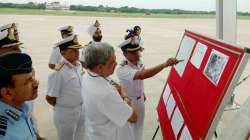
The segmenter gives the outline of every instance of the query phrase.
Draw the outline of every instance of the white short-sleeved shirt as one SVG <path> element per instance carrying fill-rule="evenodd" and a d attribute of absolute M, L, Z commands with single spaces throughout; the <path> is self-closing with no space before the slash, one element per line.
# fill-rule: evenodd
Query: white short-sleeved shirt
<path fill-rule="evenodd" d="M 134 80 L 134 75 L 135 77 L 136 72 L 142 70 L 144 68 L 140 61 L 137 66 L 134 65 L 127 60 L 117 69 L 117 75 L 120 82 L 124 87 L 128 93 L 129 97 L 132 98 L 136 99 L 138 97 L 144 96 L 144 85 L 143 80 Z"/>
<path fill-rule="evenodd" d="M 51 53 L 49 60 L 49 64 L 55 64 L 59 62 L 60 61 L 62 61 L 63 56 L 62 58 L 59 47 L 54 47 Z"/>
<path fill-rule="evenodd" d="M 86 115 L 86 125 L 88 132 L 88 136 L 89 140 L 133 140 L 133 134 L 132 130 L 129 125 L 128 120 L 132 114 L 133 111 L 131 107 L 127 105 L 126 101 L 123 101 L 115 87 L 112 85 L 105 78 L 101 77 L 94 73 L 88 71 L 83 77 L 82 96 L 84 102 L 84 106 Z"/>
<path fill-rule="evenodd" d="M 82 77 L 82 68 L 80 62 L 78 62 L 76 66 L 73 65 L 63 58 L 64 63 L 65 63 L 60 70 L 56 70 L 51 73 L 48 78 L 48 85 L 47 94 L 52 97 L 56 97 L 56 105 L 64 107 L 74 107 L 79 105 L 83 102 L 81 97 Z"/>

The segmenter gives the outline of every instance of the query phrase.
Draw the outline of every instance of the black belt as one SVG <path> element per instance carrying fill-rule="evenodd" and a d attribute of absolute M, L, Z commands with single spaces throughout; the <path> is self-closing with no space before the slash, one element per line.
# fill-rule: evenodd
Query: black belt
<path fill-rule="evenodd" d="M 136 97 L 136 101 L 137 100 L 141 99 L 141 96 Z"/>

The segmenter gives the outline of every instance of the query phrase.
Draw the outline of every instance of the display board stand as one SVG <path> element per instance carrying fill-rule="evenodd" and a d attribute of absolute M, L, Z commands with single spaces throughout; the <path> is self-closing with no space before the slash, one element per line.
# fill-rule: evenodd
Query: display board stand
<path fill-rule="evenodd" d="M 239 104 L 234 100 L 235 98 L 234 99 L 235 95 L 235 94 L 236 93 L 232 94 L 229 104 L 225 107 L 224 111 L 228 111 L 241 109 L 240 108 L 240 104 Z M 243 78 L 240 82 L 237 83 L 236 88 L 238 86 L 247 80 L 250 76 L 250 75 L 247 75 L 247 76 Z"/>

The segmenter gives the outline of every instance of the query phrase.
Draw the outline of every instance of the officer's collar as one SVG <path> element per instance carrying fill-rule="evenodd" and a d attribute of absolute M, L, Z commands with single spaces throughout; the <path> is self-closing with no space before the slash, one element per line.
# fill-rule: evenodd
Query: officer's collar
<path fill-rule="evenodd" d="M 16 108 L 5 103 L 0 101 L 0 107 L 2 111 L 6 114 L 6 117 L 9 117 L 7 118 L 13 121 L 18 121 L 19 119 L 22 115 L 26 115 L 28 111 L 28 108 L 26 104 L 24 104 L 21 106 L 21 110 L 19 110 Z"/>
<path fill-rule="evenodd" d="M 63 59 L 63 60 L 68 67 L 71 68 L 77 67 L 81 65 L 80 61 L 77 60 L 76 65 L 77 66 L 74 65 L 64 58 Z"/>
<path fill-rule="evenodd" d="M 109 76 L 105 78 L 96 73 L 91 71 L 91 70 L 88 69 L 87 72 L 89 76 L 94 77 L 100 77 L 105 79 L 106 80 L 110 80 Z"/>
<path fill-rule="evenodd" d="M 87 70 L 87 72 L 89 76 L 94 78 L 98 77 L 102 78 L 108 82 L 109 84 L 114 85 L 114 84 L 113 80 L 109 77 L 107 77 L 105 78 L 89 70 Z"/>
<path fill-rule="evenodd" d="M 100 77 L 98 74 L 93 72 L 89 70 L 87 70 L 88 75 L 92 77 Z"/>

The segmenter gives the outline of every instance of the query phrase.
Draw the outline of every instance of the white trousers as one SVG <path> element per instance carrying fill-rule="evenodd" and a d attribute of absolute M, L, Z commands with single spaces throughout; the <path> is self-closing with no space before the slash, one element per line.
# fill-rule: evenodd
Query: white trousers
<path fill-rule="evenodd" d="M 145 111 L 145 107 L 143 95 L 141 98 L 137 100 L 136 98 L 132 98 L 133 105 L 136 113 L 137 115 L 137 122 L 133 124 L 131 124 L 133 129 L 134 133 L 135 140 L 143 140 L 143 133 L 144 123 Z"/>
<path fill-rule="evenodd" d="M 80 105 L 74 108 L 68 108 L 57 106 L 55 106 L 54 111 L 54 123 L 57 130 L 58 138 L 60 140 L 83 140 L 84 136 L 85 123 L 84 120 L 84 110 L 82 106 L 83 105 Z"/>

